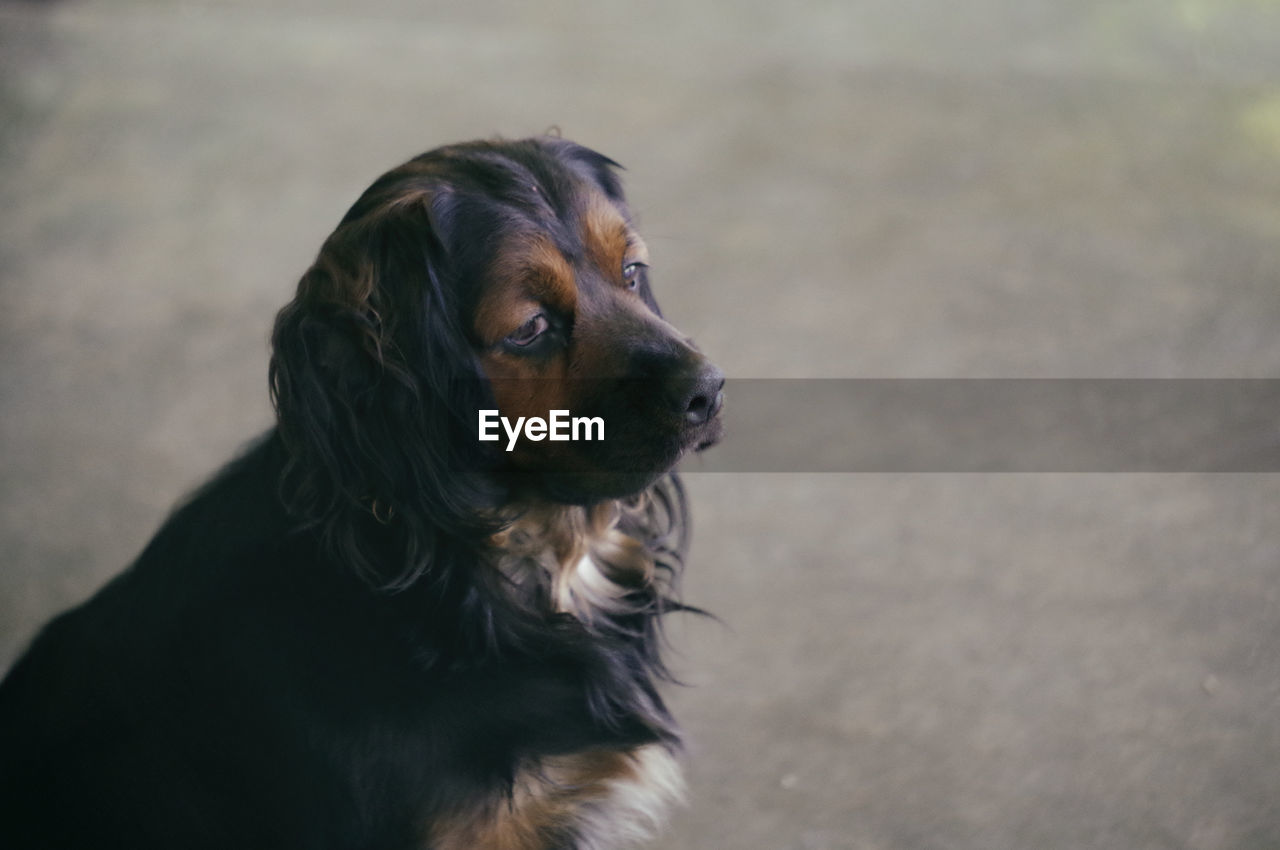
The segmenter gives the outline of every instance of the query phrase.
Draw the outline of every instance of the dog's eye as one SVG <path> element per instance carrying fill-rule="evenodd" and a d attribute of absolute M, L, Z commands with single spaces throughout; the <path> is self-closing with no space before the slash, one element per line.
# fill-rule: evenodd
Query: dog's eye
<path fill-rule="evenodd" d="M 646 264 L 638 262 L 632 262 L 623 267 L 623 279 L 628 288 L 635 289 L 638 284 L 641 270 L 647 267 Z"/>
<path fill-rule="evenodd" d="M 521 347 L 530 345 L 549 329 L 549 321 L 544 314 L 538 314 L 526 322 L 506 338 L 506 342 Z"/>

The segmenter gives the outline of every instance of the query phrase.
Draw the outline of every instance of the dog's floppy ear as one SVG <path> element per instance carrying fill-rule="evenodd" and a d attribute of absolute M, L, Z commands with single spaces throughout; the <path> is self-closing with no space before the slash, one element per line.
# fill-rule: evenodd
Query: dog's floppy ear
<path fill-rule="evenodd" d="M 447 216 L 448 194 L 422 186 L 407 188 L 390 175 L 369 188 L 325 243 L 315 263 L 302 278 L 296 296 L 278 315 L 272 337 L 271 390 L 281 434 L 289 456 L 280 488 L 285 505 L 304 523 L 318 529 L 329 551 L 377 585 L 396 589 L 408 586 L 442 558 L 441 545 L 479 541 L 493 530 L 487 510 L 499 501 L 480 472 L 484 459 L 474 438 L 475 414 L 487 392 L 464 333 L 439 223 Z"/>

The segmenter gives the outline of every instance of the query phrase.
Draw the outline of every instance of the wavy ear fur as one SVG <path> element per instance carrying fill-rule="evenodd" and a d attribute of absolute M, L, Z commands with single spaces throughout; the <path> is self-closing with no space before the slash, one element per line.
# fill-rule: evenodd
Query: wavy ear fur
<path fill-rule="evenodd" d="M 420 184 L 408 187 L 402 176 L 376 182 L 351 209 L 300 282 L 295 299 L 278 314 L 272 338 L 271 393 L 289 459 L 282 480 L 283 502 L 304 525 L 318 529 L 327 550 L 372 583 L 390 589 L 403 589 L 421 577 L 430 565 L 478 544 L 498 527 L 500 496 L 482 473 L 485 460 L 474 437 L 474 411 L 483 405 L 486 388 L 458 320 L 460 309 L 449 294 L 459 291 L 449 279 L 439 222 L 447 216 L 447 195 Z M 474 457 L 459 454 L 477 446 Z"/>

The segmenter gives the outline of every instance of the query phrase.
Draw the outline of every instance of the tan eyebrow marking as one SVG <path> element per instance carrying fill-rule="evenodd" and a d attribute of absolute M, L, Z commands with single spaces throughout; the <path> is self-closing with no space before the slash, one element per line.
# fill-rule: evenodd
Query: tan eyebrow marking
<path fill-rule="evenodd" d="M 649 262 L 649 254 L 647 246 L 641 238 L 632 231 L 628 230 L 628 237 L 627 239 L 628 249 L 625 255 L 625 262 L 639 262 L 647 265 Z"/>
<path fill-rule="evenodd" d="M 624 262 L 648 262 L 648 251 L 640 237 L 634 232 L 618 209 L 601 194 L 593 193 L 589 196 L 583 218 L 583 236 L 587 253 L 594 265 L 615 279 L 619 278 Z"/>

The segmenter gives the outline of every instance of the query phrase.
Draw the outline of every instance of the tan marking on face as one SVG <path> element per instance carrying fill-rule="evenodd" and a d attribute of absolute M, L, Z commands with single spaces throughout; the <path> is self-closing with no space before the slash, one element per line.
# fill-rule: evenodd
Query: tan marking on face
<path fill-rule="evenodd" d="M 557 248 L 542 234 L 511 237 L 500 249 L 489 271 L 484 293 L 477 307 L 473 327 L 478 338 L 487 346 L 496 345 L 539 312 L 553 311 L 571 317 L 576 307 L 577 291 L 573 269 Z"/>
<path fill-rule="evenodd" d="M 518 417 L 547 417 L 552 409 L 574 410 L 579 406 L 571 395 L 576 383 L 568 380 L 569 358 L 564 350 L 546 356 L 530 357 L 500 345 L 502 340 L 539 313 L 553 313 L 572 322 L 578 305 L 577 279 L 570 263 L 544 234 L 524 234 L 507 240 L 498 252 L 489 272 L 486 290 L 477 307 L 473 328 L 483 347 L 480 360 L 501 414 L 513 421 Z M 568 451 L 565 444 L 520 440 L 510 460 L 521 463 L 531 455 L 555 457 Z"/>
<path fill-rule="evenodd" d="M 647 248 L 637 234 L 633 231 L 620 211 L 602 194 L 595 192 L 589 196 L 583 216 L 583 237 L 588 256 L 594 265 L 608 276 L 610 280 L 620 281 L 623 265 L 633 262 L 648 262 Z"/>
<path fill-rule="evenodd" d="M 492 262 L 485 291 L 476 309 L 472 327 L 480 343 L 479 358 L 501 415 L 513 422 L 519 417 L 547 417 L 552 409 L 578 412 L 594 390 L 598 378 L 616 375 L 626 365 L 619 359 L 626 355 L 610 325 L 599 322 L 602 303 L 580 293 L 577 272 L 546 234 L 526 233 L 506 239 Z M 582 232 L 586 252 L 582 265 L 595 265 L 613 287 L 622 287 L 622 269 L 627 262 L 645 262 L 648 253 L 619 210 L 600 192 L 592 192 L 583 203 Z M 500 344 L 502 340 L 540 312 L 554 313 L 569 322 L 571 329 L 565 347 L 540 356 L 530 356 Z M 572 444 L 520 440 L 506 460 L 525 469 L 583 470 L 588 461 Z"/>
<path fill-rule="evenodd" d="M 481 355 L 480 360 L 500 415 L 514 422 L 520 417 L 548 417 L 551 410 L 559 409 L 574 410 L 577 406 L 569 393 L 576 383 L 567 379 L 568 363 L 562 352 L 545 359 L 528 357 L 496 348 Z M 552 458 L 568 450 L 569 443 L 520 439 L 507 459 L 522 465 L 534 457 Z"/>
<path fill-rule="evenodd" d="M 430 831 L 430 846 L 436 850 L 542 850 L 561 845 L 570 837 L 579 836 L 597 847 L 596 841 L 641 838 L 659 825 L 666 807 L 681 796 L 679 768 L 666 750 L 653 745 L 630 751 L 598 750 L 548 758 L 517 775 L 511 798 L 494 800 L 438 821 Z"/>

